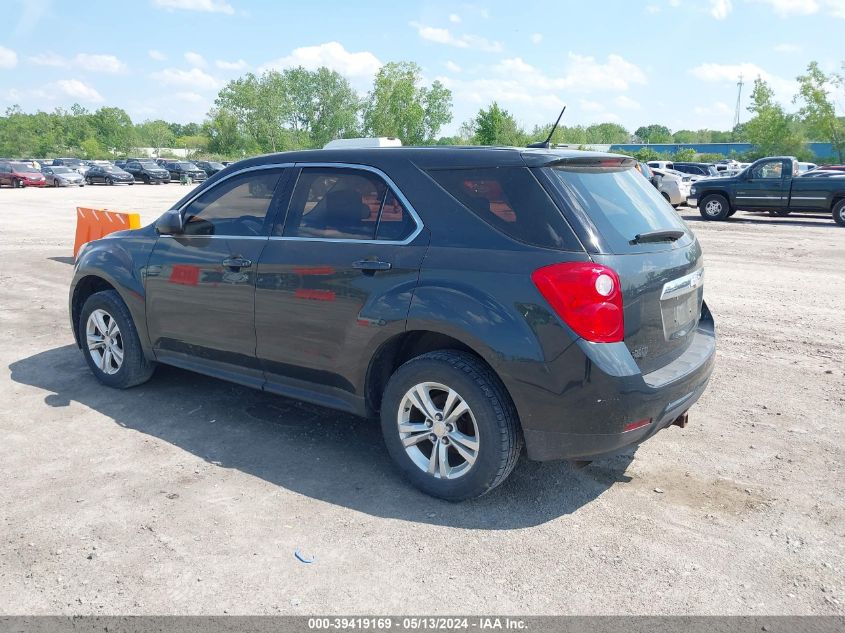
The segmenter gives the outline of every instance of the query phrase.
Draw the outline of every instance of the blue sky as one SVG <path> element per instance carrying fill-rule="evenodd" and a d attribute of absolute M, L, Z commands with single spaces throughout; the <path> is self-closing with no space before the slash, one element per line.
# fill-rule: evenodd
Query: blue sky
<path fill-rule="evenodd" d="M 750 83 L 758 75 L 770 81 L 780 99 L 791 108 L 795 77 L 814 59 L 827 71 L 840 70 L 845 57 L 845 0 L 652 0 L 419 2 L 406 1 L 136 0 L 4 0 L 4 18 L 0 27 L 0 110 L 17 103 L 27 111 L 80 104 L 92 109 L 105 105 L 123 107 L 136 122 L 153 117 L 184 122 L 201 120 L 223 83 L 246 72 L 300 65 L 313 69 L 323 64 L 344 74 L 363 95 L 381 63 L 409 59 L 421 64 L 426 80 L 439 79 L 454 91 L 454 120 L 444 132 L 451 132 L 494 98 L 527 127 L 554 119 L 562 104 L 567 103 L 566 124 L 618 121 L 630 129 L 656 121 L 673 128 L 731 128 L 739 73 Z M 839 106 L 845 108 L 845 95 L 839 94 Z"/>

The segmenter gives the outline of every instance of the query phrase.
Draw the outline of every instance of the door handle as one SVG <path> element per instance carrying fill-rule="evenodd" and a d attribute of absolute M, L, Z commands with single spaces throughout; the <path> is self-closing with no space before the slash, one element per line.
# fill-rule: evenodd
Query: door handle
<path fill-rule="evenodd" d="M 253 261 L 239 257 L 230 257 L 223 260 L 222 263 L 225 266 L 232 268 L 247 268 L 251 266 Z"/>
<path fill-rule="evenodd" d="M 352 267 L 366 272 L 386 271 L 392 268 L 391 263 L 377 260 L 361 260 L 353 262 Z"/>

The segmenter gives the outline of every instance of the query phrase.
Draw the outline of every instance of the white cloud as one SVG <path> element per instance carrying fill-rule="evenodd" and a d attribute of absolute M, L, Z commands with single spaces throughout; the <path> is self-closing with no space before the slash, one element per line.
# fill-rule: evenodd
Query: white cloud
<path fill-rule="evenodd" d="M 717 101 L 708 106 L 696 106 L 693 110 L 696 115 L 705 116 L 716 114 L 717 115 L 724 115 L 733 113 L 732 108 L 725 103 L 720 101 Z"/>
<path fill-rule="evenodd" d="M 530 37 L 531 41 L 535 44 L 539 44 L 543 39 L 543 35 L 540 33 L 533 33 Z"/>
<path fill-rule="evenodd" d="M 443 44 L 460 48 L 475 49 L 487 52 L 498 52 L 502 50 L 502 44 L 496 41 L 492 41 L 479 36 L 468 34 L 459 36 L 452 34 L 449 29 L 429 26 L 412 21 L 408 24 L 416 30 L 418 34 L 422 39 L 436 43 Z"/>
<path fill-rule="evenodd" d="M 768 5 L 776 14 L 782 17 L 809 15 L 816 14 L 819 10 L 820 6 L 818 0 L 751 0 L 754 2 Z"/>
<path fill-rule="evenodd" d="M 748 85 L 758 77 L 767 82 L 772 88 L 781 102 L 788 103 L 796 91 L 796 83 L 792 80 L 786 79 L 770 73 L 755 64 L 746 62 L 747 63 L 728 64 L 705 63 L 693 68 L 689 72 L 698 79 L 705 82 L 714 82 L 736 84 L 741 75 Z"/>
<path fill-rule="evenodd" d="M 454 14 L 450 14 L 448 20 L 452 23 L 460 23 L 462 18 L 458 15 L 453 13 Z"/>
<path fill-rule="evenodd" d="M 675 8 L 679 7 L 681 4 L 681 0 L 669 0 L 669 6 Z"/>
<path fill-rule="evenodd" d="M 660 13 L 661 9 L 662 8 L 658 5 L 654 4 L 648 4 L 650 5 L 646 5 L 645 9 L 647 13 L 654 15 L 655 14 Z"/>
<path fill-rule="evenodd" d="M 154 60 L 159 61 L 164 61 L 168 58 L 164 53 L 155 49 L 150 49 L 148 52 L 149 57 Z"/>
<path fill-rule="evenodd" d="M 191 51 L 187 51 L 184 55 L 185 60 L 194 67 L 204 68 L 208 65 L 205 59 L 201 54 Z"/>
<path fill-rule="evenodd" d="M 196 92 L 185 91 L 175 93 L 175 98 L 181 101 L 192 103 L 196 103 L 205 101 L 205 98 Z"/>
<path fill-rule="evenodd" d="M 444 63 L 445 67 L 450 71 L 454 73 L 460 73 L 462 69 L 459 65 L 454 62 L 450 60 Z"/>
<path fill-rule="evenodd" d="M 80 69 L 92 72 L 119 73 L 126 70 L 126 64 L 113 55 L 80 53 L 72 58 L 66 58 L 51 52 L 33 56 L 28 58 L 30 62 L 37 65 Z"/>
<path fill-rule="evenodd" d="M 493 68 L 502 76 L 516 78 L 528 87 L 550 91 L 576 91 L 589 92 L 610 91 L 621 92 L 629 89 L 632 84 L 646 84 L 647 80 L 645 73 L 636 65 L 615 54 L 608 55 L 607 60 L 603 63 L 590 56 L 585 56 L 570 52 L 568 56 L 568 65 L 565 72 L 559 76 L 550 76 L 517 57 L 503 60 Z"/>
<path fill-rule="evenodd" d="M 29 61 L 37 65 L 59 67 L 63 67 L 68 65 L 68 61 L 63 57 L 54 53 L 42 53 L 28 58 Z"/>
<path fill-rule="evenodd" d="M 92 54 L 80 53 L 74 57 L 72 65 L 93 72 L 118 73 L 126 70 L 126 64 L 113 55 Z"/>
<path fill-rule="evenodd" d="M 780 53 L 796 53 L 801 51 L 803 49 L 799 46 L 794 44 L 783 43 L 775 46 L 773 50 Z"/>
<path fill-rule="evenodd" d="M 841 0 L 826 0 L 825 3 L 827 7 L 830 14 L 837 18 L 845 19 L 845 1 Z"/>
<path fill-rule="evenodd" d="M 232 6 L 224 0 L 153 0 L 153 5 L 159 8 L 170 10 L 184 10 L 206 12 L 216 12 L 228 14 L 234 14 L 234 10 Z"/>
<path fill-rule="evenodd" d="M 0 46 L 0 68 L 5 69 L 14 68 L 18 62 L 18 57 L 16 52 L 10 49 Z"/>
<path fill-rule="evenodd" d="M 710 0 L 710 15 L 717 20 L 724 20 L 731 12 L 733 8 L 732 4 L 732 0 Z"/>
<path fill-rule="evenodd" d="M 240 71 L 245 70 L 250 67 L 247 62 L 242 59 L 238 59 L 240 60 L 234 61 L 216 60 L 215 64 L 217 68 L 224 70 L 229 70 Z"/>
<path fill-rule="evenodd" d="M 56 81 L 56 85 L 61 92 L 68 96 L 81 101 L 94 102 L 102 102 L 104 100 L 100 93 L 91 86 L 77 79 L 70 79 Z"/>
<path fill-rule="evenodd" d="M 614 99 L 614 103 L 617 107 L 628 110 L 637 110 L 641 109 L 641 104 L 635 100 L 623 94 L 618 96 Z"/>
<path fill-rule="evenodd" d="M 151 77 L 156 80 L 166 85 L 189 88 L 193 88 L 199 90 L 214 90 L 218 89 L 222 86 L 222 82 L 213 76 L 198 68 L 193 68 L 190 70 L 185 70 L 174 68 L 168 68 L 160 71 L 152 73 Z"/>
<path fill-rule="evenodd" d="M 301 47 L 294 50 L 287 56 L 266 62 L 257 71 L 278 70 L 300 66 L 310 70 L 315 70 L 320 67 L 326 67 L 343 75 L 351 81 L 360 83 L 364 81 L 369 82 L 383 64 L 373 53 L 367 51 L 353 52 L 347 51 L 339 42 L 329 42 L 315 46 Z"/>

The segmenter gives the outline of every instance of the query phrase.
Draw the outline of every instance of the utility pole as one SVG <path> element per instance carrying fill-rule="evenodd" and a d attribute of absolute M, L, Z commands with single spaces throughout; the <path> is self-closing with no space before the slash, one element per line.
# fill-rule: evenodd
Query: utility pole
<path fill-rule="evenodd" d="M 734 129 L 740 124 L 740 120 L 741 98 L 742 88 L 744 84 L 742 74 L 740 74 L 738 84 L 737 82 L 738 91 L 735 111 L 734 124 Z"/>

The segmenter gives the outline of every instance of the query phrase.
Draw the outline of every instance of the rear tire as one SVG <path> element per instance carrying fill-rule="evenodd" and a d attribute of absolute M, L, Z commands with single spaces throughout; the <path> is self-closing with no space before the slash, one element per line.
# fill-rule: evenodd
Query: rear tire
<path fill-rule="evenodd" d="M 699 206 L 700 215 L 706 220 L 725 220 L 730 214 L 730 207 L 727 200 L 724 196 L 717 194 L 711 194 L 706 196 L 700 201 Z"/>
<path fill-rule="evenodd" d="M 834 206 L 832 213 L 834 221 L 840 226 L 845 227 L 845 198 L 837 202 Z"/>
<path fill-rule="evenodd" d="M 412 484 L 427 494 L 451 501 L 459 501 L 481 496 L 502 483 L 512 471 L 518 461 L 523 441 L 515 408 L 504 386 L 489 367 L 470 353 L 448 350 L 441 350 L 424 354 L 405 363 L 391 376 L 384 393 L 381 410 L 381 426 L 388 452 L 400 470 Z M 454 415 L 464 404 L 467 410 Z"/>
<path fill-rule="evenodd" d="M 96 293 L 90 296 L 83 305 L 77 327 L 83 354 L 93 374 L 101 383 L 114 388 L 125 389 L 145 382 L 153 375 L 155 364 L 146 359 L 140 343 L 138 333 L 128 308 L 115 290 L 108 290 Z"/>

